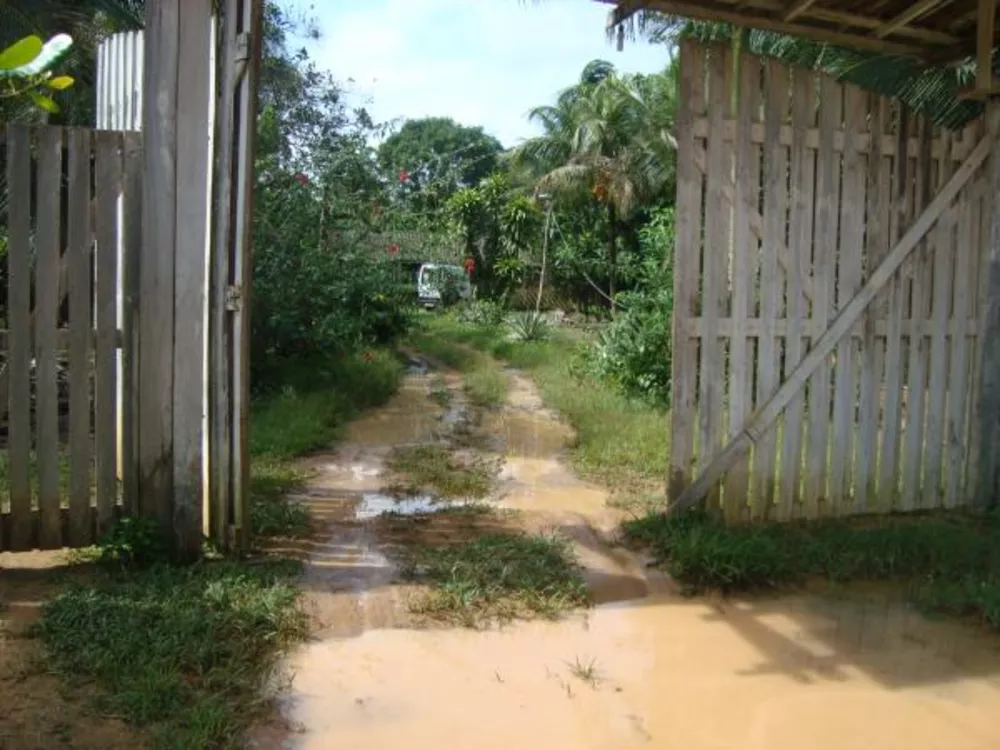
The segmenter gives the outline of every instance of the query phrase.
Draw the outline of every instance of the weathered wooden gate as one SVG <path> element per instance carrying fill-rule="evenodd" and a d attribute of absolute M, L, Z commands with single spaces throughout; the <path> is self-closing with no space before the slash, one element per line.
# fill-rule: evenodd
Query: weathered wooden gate
<path fill-rule="evenodd" d="M 137 491 L 134 454 L 135 261 L 138 253 L 141 206 L 141 141 L 137 135 L 76 129 L 10 125 L 4 134 L 0 162 L 6 164 L 6 211 L 0 230 L 6 264 L 4 361 L 0 376 L 0 408 L 5 452 L 1 453 L 0 549 L 17 550 L 91 545 L 121 509 L 134 506 Z"/>
<path fill-rule="evenodd" d="M 678 117 L 678 211 L 675 272 L 671 498 L 680 507 L 704 499 L 731 521 L 766 518 L 779 520 L 959 506 L 974 498 L 977 388 L 991 209 L 987 164 L 991 141 L 981 120 L 956 133 L 937 128 L 893 102 L 804 69 L 688 42 L 682 44 L 680 105 Z"/>

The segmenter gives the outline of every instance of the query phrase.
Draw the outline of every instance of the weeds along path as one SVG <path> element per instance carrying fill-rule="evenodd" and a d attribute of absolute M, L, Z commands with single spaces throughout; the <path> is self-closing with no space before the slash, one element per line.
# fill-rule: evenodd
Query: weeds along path
<path fill-rule="evenodd" d="M 572 432 L 543 404 L 532 380 L 519 372 L 503 369 L 471 379 L 416 358 L 402 390 L 389 404 L 351 425 L 339 450 L 308 459 L 315 476 L 298 497 L 312 510 L 317 528 L 294 548 L 307 561 L 302 583 L 318 636 L 289 660 L 290 686 L 280 701 L 285 725 L 259 735 L 257 747 L 360 750 L 382 747 L 495 750 L 524 747 L 552 750 L 724 749 L 797 750 L 863 746 L 872 750 L 986 749 L 1000 747 L 995 711 L 1000 702 L 1000 652 L 994 639 L 948 623 L 930 623 L 898 603 L 856 592 L 836 600 L 804 594 L 776 599 L 684 599 L 661 577 L 647 575 L 643 562 L 614 544 L 619 512 L 608 508 L 606 491 L 577 478 L 562 458 Z"/>

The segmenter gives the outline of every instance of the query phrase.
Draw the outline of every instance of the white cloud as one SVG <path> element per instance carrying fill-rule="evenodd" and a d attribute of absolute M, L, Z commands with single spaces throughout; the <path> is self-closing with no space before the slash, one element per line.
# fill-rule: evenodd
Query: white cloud
<path fill-rule="evenodd" d="M 574 82 L 585 64 L 596 57 L 610 60 L 622 70 L 648 72 L 662 69 L 668 59 L 665 48 L 631 42 L 620 55 L 606 41 L 604 27 L 608 6 L 591 0 L 542 0 L 536 3 L 513 0 L 342 0 L 316 8 L 324 38 L 310 50 L 319 65 L 330 70 L 340 80 L 354 79 L 352 93 L 359 104 L 370 98 L 369 110 L 376 119 L 384 121 L 398 117 L 448 116 L 466 124 L 481 125 L 509 146 L 536 132 L 525 117 L 531 107 L 551 101 L 558 91 Z"/>

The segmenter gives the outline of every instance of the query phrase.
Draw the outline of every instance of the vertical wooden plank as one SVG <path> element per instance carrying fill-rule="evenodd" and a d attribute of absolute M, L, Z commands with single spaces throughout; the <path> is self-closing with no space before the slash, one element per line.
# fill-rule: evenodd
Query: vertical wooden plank
<path fill-rule="evenodd" d="M 121 454 L 122 500 L 124 513 L 133 513 L 138 506 L 138 457 L 137 434 L 138 396 L 137 390 L 138 369 L 139 260 L 141 253 L 142 231 L 142 142 L 140 134 L 128 133 L 124 135 L 123 147 L 122 208 L 123 250 L 122 259 L 123 267 L 119 270 L 123 295 L 122 338 L 121 356 L 122 364 L 122 396 L 120 422 L 122 450 Z"/>
<path fill-rule="evenodd" d="M 91 298 L 93 281 L 91 259 L 91 172 L 90 168 L 91 134 L 87 130 L 73 129 L 68 134 L 69 156 L 67 276 L 69 304 L 69 418 L 70 422 L 69 467 L 69 545 L 76 547 L 93 542 L 91 506 L 91 365 L 92 319 Z"/>
<path fill-rule="evenodd" d="M 57 328 L 60 227 L 61 209 L 62 129 L 53 127 L 38 128 L 37 145 L 36 227 L 35 343 L 36 438 L 36 456 L 39 478 L 39 545 L 46 550 L 62 547 L 59 475 L 58 395 L 57 374 Z"/>
<path fill-rule="evenodd" d="M 221 549 L 226 547 L 231 497 L 232 420 L 231 379 L 232 362 L 229 355 L 231 344 L 231 314 L 226 303 L 232 273 L 230 251 L 233 235 L 232 212 L 228 209 L 233 203 L 233 161 L 235 141 L 236 68 L 239 0 L 227 0 L 223 8 L 221 22 L 220 77 L 216 116 L 213 192 L 215 206 L 219 207 L 211 217 L 212 227 L 211 292 L 209 329 L 209 431 L 210 439 L 209 466 L 210 476 L 208 493 L 211 499 L 210 532 Z"/>
<path fill-rule="evenodd" d="M 925 415 L 928 347 L 924 331 L 928 316 L 928 304 L 930 293 L 930 258 L 933 242 L 933 232 L 918 245 L 914 261 L 911 294 L 910 327 L 907 374 L 907 399 L 904 460 L 902 473 L 901 510 L 914 510 L 917 506 L 917 499 L 923 479 L 923 459 L 925 436 Z M 919 118 L 920 144 L 917 163 L 919 186 L 917 193 L 918 201 L 914 208 L 914 217 L 918 216 L 933 195 L 931 172 L 931 154 L 932 132 L 930 123 L 924 118 Z"/>
<path fill-rule="evenodd" d="M 750 291 L 757 246 L 750 229 L 750 212 L 757 210 L 756 174 L 752 164 L 756 154 L 751 138 L 751 125 L 757 119 L 761 70 L 759 57 L 743 54 L 741 58 L 735 136 L 732 292 L 730 316 L 731 323 L 730 342 L 729 436 L 733 438 L 742 427 L 752 408 L 750 389 L 752 382 L 752 353 L 748 347 L 750 340 L 746 321 L 750 318 L 753 305 Z M 748 465 L 745 456 L 727 474 L 724 492 L 726 521 L 736 522 L 742 519 L 747 508 L 748 492 Z"/>
<path fill-rule="evenodd" d="M 140 261 L 139 410 L 139 493 L 141 513 L 158 519 L 164 531 L 172 529 L 173 463 L 173 355 L 174 319 L 173 315 L 176 212 L 176 117 L 179 80 L 177 74 L 179 6 L 176 0 L 147 4 L 144 39 L 143 126 L 144 150 L 143 175 L 142 257 Z"/>
<path fill-rule="evenodd" d="M 726 377 L 719 318 L 724 312 L 727 276 L 726 269 L 729 252 L 730 207 L 725 198 L 729 167 L 726 162 L 727 149 L 724 139 L 726 107 L 730 93 L 728 68 L 723 48 L 708 48 L 708 123 L 705 236 L 702 288 L 703 294 L 701 314 L 703 323 L 702 328 L 699 403 L 699 432 L 700 438 L 699 464 L 702 468 L 713 458 L 724 442 L 723 416 Z M 707 502 L 713 511 L 717 510 L 718 493 L 711 493 Z"/>
<path fill-rule="evenodd" d="M 236 193 L 234 214 L 236 218 L 233 246 L 233 283 L 244 299 L 250 300 L 252 289 L 251 247 L 251 214 L 255 177 L 254 166 L 258 113 L 258 90 L 262 52 L 264 0 L 245 0 L 241 6 L 241 33 L 248 35 L 252 45 L 245 74 L 241 79 L 238 118 L 241 124 L 237 144 L 235 172 Z M 233 416 L 233 518 L 233 547 L 245 550 L 249 534 L 249 426 L 250 404 L 249 380 L 250 366 L 250 306 L 242 302 L 233 317 L 232 339 L 234 368 L 232 380 Z"/>
<path fill-rule="evenodd" d="M 203 435 L 205 339 L 207 202 L 209 153 L 205 129 L 209 114 L 211 2 L 207 0 L 186 1 L 180 14 L 178 72 L 179 80 L 185 82 L 178 94 L 176 132 L 177 227 L 175 238 L 174 296 L 173 461 L 173 524 L 176 549 L 181 558 L 194 559 L 201 554 L 204 510 Z"/>
<path fill-rule="evenodd" d="M 774 334 L 782 288 L 778 265 L 778 247 L 784 243 L 787 215 L 787 150 L 780 142 L 780 133 L 787 117 L 789 101 L 789 72 L 787 66 L 769 59 L 766 63 L 764 144 L 764 236 L 761 246 L 761 332 L 758 345 L 758 404 L 769 399 L 778 386 L 780 376 L 778 343 Z M 755 446 L 753 472 L 756 484 L 751 515 L 756 518 L 766 518 L 771 514 L 775 491 L 776 433 L 772 428 Z"/>
<path fill-rule="evenodd" d="M 8 254 L 8 310 L 10 331 L 8 356 L 9 386 L 8 446 L 11 526 L 11 546 L 15 551 L 31 548 L 33 533 L 30 479 L 31 424 L 30 411 L 31 387 L 30 379 L 31 339 L 30 323 L 31 241 L 30 191 L 26 189 L 10 190 L 8 204 L 10 235 Z M 10 125 L 7 130 L 8 186 L 26 186 L 31 184 L 31 132 L 26 126 Z"/>
<path fill-rule="evenodd" d="M 982 297 L 979 302 L 982 310 L 982 323 L 980 331 L 977 374 L 979 378 L 978 393 L 978 445 L 970 446 L 977 457 L 975 480 L 975 492 L 976 502 L 986 507 L 996 507 L 1000 500 L 1000 482 L 998 478 L 1000 462 L 1000 204 L 1000 105 L 1000 101 L 994 99 L 987 106 L 987 125 L 992 144 L 992 149 L 987 178 L 989 186 L 983 212 L 985 225 L 987 215 L 989 223 L 983 227 L 983 257 L 982 276 L 985 280 Z"/>
<path fill-rule="evenodd" d="M 859 147 L 859 139 L 866 127 L 866 95 L 855 86 L 847 85 L 845 91 L 844 127 L 845 137 L 842 161 L 842 193 L 840 211 L 840 237 L 838 258 L 837 309 L 842 309 L 862 287 L 862 273 L 863 223 L 865 200 L 865 163 Z M 848 335 L 839 343 L 836 358 L 833 411 L 833 443 L 831 452 L 830 495 L 831 512 L 842 513 L 854 510 L 850 499 L 855 414 L 857 403 L 857 382 L 855 342 L 852 335 Z"/>
<path fill-rule="evenodd" d="M 931 316 L 933 321 L 930 354 L 927 432 L 925 451 L 926 476 L 921 495 L 921 508 L 939 507 L 943 502 L 942 463 L 945 440 L 945 412 L 949 387 L 948 374 L 948 341 L 947 330 L 952 307 L 953 267 L 957 262 L 954 249 L 955 215 L 967 194 L 968 188 L 957 198 L 958 206 L 942 215 L 937 224 L 932 257 L 932 291 Z M 952 138 L 949 131 L 942 129 L 940 134 L 941 154 L 939 161 L 939 184 L 943 184 L 951 177 L 953 164 L 951 153 Z"/>
<path fill-rule="evenodd" d="M 833 314 L 837 251 L 837 234 L 840 181 L 840 157 L 833 147 L 834 133 L 842 122 L 843 88 L 829 76 L 820 76 L 819 145 L 817 161 L 816 236 L 813 291 L 812 340 L 814 344 L 833 318 Z M 809 388 L 809 418 L 803 512 L 805 517 L 814 518 L 821 512 L 820 507 L 827 496 L 831 372 L 829 366 L 821 366 L 811 378 Z"/>
<path fill-rule="evenodd" d="M 890 282 L 888 301 L 888 316 L 886 346 L 884 397 L 885 404 L 883 413 L 884 427 L 880 456 L 879 483 L 879 508 L 885 512 L 896 506 L 899 490 L 900 444 L 903 377 L 902 352 L 902 325 L 905 297 L 901 268 Z M 890 217 L 890 244 L 895 244 L 901 234 L 901 226 L 906 222 L 907 208 L 912 190 L 912 177 L 909 167 L 909 115 L 903 108 L 898 114 L 898 143 L 893 175 L 892 210 Z"/>
<path fill-rule="evenodd" d="M 704 54 L 701 46 L 684 39 L 680 51 L 680 89 L 676 124 L 678 141 L 676 234 L 674 256 L 674 299 L 672 379 L 670 474 L 668 492 L 671 500 L 676 499 L 691 481 L 693 453 L 696 411 L 698 341 L 686 334 L 686 322 L 696 315 L 701 247 L 702 174 L 696 166 L 694 154 L 697 143 L 694 131 L 695 117 L 704 111 Z"/>
<path fill-rule="evenodd" d="M 785 371 L 791 371 L 803 357 L 803 338 L 806 333 L 806 318 L 808 313 L 803 292 L 812 248 L 815 170 L 815 152 L 806 145 L 808 132 L 814 125 L 816 75 L 810 70 L 795 68 L 793 78 L 791 164 L 791 208 L 787 278 L 787 331 L 785 351 Z M 793 398 L 786 411 L 782 445 L 778 517 L 782 520 L 790 520 L 798 509 L 803 452 L 802 447 L 804 396 L 800 394 Z"/>
<path fill-rule="evenodd" d="M 112 519 L 117 497 L 117 482 L 116 462 L 117 456 L 116 415 L 117 391 L 116 342 L 117 326 L 116 301 L 118 284 L 117 273 L 118 226 L 117 221 L 117 202 L 121 187 L 121 134 L 114 132 L 95 133 L 96 209 L 96 254 L 95 258 L 96 292 L 95 384 L 94 388 L 96 499 L 96 516 L 98 537 L 105 532 Z"/>
<path fill-rule="evenodd" d="M 884 318 L 884 295 L 876 298 L 865 315 L 861 352 L 860 419 L 856 460 L 854 511 L 859 514 L 867 510 L 871 498 L 877 496 L 878 435 L 882 403 L 881 381 L 884 363 L 884 341 L 876 336 L 876 324 Z M 872 95 L 871 100 L 871 147 L 868 158 L 866 199 L 865 266 L 865 279 L 879 265 L 887 252 L 889 235 L 888 218 L 891 184 L 891 160 L 883 156 L 883 143 L 889 136 L 889 104 L 884 98 Z"/>
<path fill-rule="evenodd" d="M 966 286 L 972 283 L 972 265 L 979 260 L 976 243 L 978 235 L 976 229 L 982 204 L 978 180 L 974 182 L 961 193 L 959 205 L 954 274 L 952 293 L 952 325 L 960 326 L 960 330 L 952 332 L 950 339 L 948 412 L 945 439 L 945 489 L 944 506 L 952 509 L 968 498 L 963 497 L 965 470 L 968 460 L 968 425 L 970 413 L 969 366 L 970 362 L 968 324 L 976 318 L 975 294 L 968 294 L 971 290 Z M 963 131 L 963 140 L 977 136 L 975 124 Z"/>

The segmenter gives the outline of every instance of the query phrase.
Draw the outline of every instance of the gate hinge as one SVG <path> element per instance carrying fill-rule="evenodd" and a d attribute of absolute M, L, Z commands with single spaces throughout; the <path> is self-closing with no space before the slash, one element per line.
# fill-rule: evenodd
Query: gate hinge
<path fill-rule="evenodd" d="M 239 312 L 242 308 L 242 288 L 237 285 L 231 285 L 227 287 L 226 294 L 226 307 L 227 311 Z"/>
<path fill-rule="evenodd" d="M 247 32 L 242 32 L 237 35 L 236 40 L 235 60 L 238 62 L 244 62 L 250 60 L 251 50 L 251 35 Z"/>

